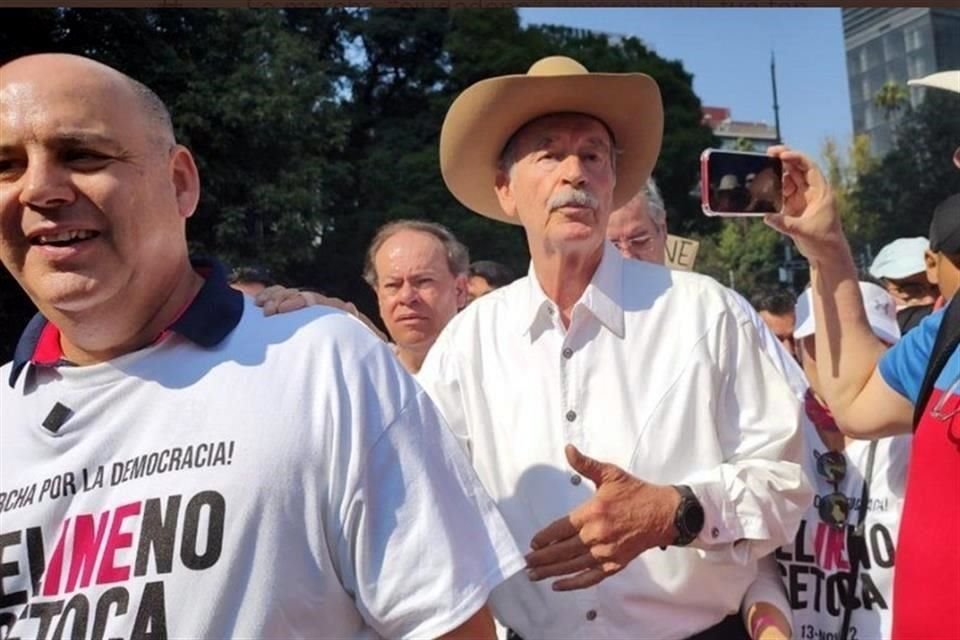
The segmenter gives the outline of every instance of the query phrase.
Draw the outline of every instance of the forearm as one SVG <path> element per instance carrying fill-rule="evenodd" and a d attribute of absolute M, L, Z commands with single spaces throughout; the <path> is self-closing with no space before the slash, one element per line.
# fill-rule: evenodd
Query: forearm
<path fill-rule="evenodd" d="M 816 331 L 816 356 L 818 373 L 825 400 L 839 423 L 843 423 L 848 412 L 867 383 L 886 347 L 873 332 L 869 324 L 860 291 L 856 268 L 848 246 L 845 241 L 833 251 L 828 259 L 821 259 L 811 263 L 811 284 L 813 296 Z"/>
<path fill-rule="evenodd" d="M 791 540 L 802 516 L 811 502 L 812 492 L 800 466 L 793 462 L 765 460 L 740 461 L 724 464 L 714 470 L 698 474 L 688 483 L 704 507 L 705 517 L 705 528 L 692 546 L 707 550 L 718 551 L 724 548 L 729 551 L 731 561 L 744 565 L 761 558 Z"/>
<path fill-rule="evenodd" d="M 743 614 L 744 620 L 752 640 L 777 640 L 788 639 L 792 637 L 792 630 L 789 620 L 779 608 L 767 602 L 757 602 L 750 606 Z"/>
<path fill-rule="evenodd" d="M 757 576 L 748 588 L 742 604 L 742 618 L 752 640 L 771 640 L 791 637 L 792 633 L 791 624 L 792 614 L 777 563 L 769 554 L 758 562 Z"/>

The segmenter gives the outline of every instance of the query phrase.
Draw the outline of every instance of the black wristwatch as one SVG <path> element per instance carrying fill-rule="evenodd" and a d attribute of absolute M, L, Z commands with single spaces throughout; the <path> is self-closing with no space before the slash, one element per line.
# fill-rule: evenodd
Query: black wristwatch
<path fill-rule="evenodd" d="M 686 546 L 695 540 L 704 526 L 705 517 L 703 507 L 688 485 L 673 485 L 680 495 L 681 499 L 674 517 L 674 524 L 678 532 L 676 539 L 671 543 L 675 546 Z"/>

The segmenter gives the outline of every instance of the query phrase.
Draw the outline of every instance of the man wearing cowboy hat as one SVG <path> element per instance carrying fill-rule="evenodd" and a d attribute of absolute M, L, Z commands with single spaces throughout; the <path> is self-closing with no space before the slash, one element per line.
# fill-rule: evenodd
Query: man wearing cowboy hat
<path fill-rule="evenodd" d="M 637 193 L 652 171 L 662 140 L 663 112 L 657 83 L 644 74 L 591 74 L 569 57 L 538 60 L 527 73 L 484 80 L 466 89 L 449 108 L 440 137 L 441 172 L 452 194 L 469 209 L 494 220 L 523 225 L 532 259 L 529 275 L 478 300 L 453 319 L 436 342 L 418 377 L 465 448 L 519 543 L 530 548 L 528 571 L 499 586 L 490 599 L 498 618 L 525 638 L 622 637 L 733 637 L 725 626 L 757 572 L 757 560 L 791 539 L 812 494 L 799 466 L 798 401 L 759 347 L 757 333 L 728 291 L 709 278 L 623 258 L 604 237 L 609 214 Z"/>

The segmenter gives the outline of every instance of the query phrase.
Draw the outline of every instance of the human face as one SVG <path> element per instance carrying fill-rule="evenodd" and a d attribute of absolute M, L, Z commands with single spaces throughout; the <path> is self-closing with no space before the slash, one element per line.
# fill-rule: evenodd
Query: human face
<path fill-rule="evenodd" d="M 776 315 L 765 310 L 759 312 L 759 315 L 784 348 L 792 355 L 796 357 L 796 348 L 793 335 L 795 327 L 795 312 L 790 312 L 780 315 Z"/>
<path fill-rule="evenodd" d="M 468 303 L 495 289 L 486 279 L 481 276 L 473 275 L 468 278 L 467 283 L 467 303 Z"/>
<path fill-rule="evenodd" d="M 412 230 L 401 230 L 389 238 L 381 245 L 374 258 L 374 264 L 377 277 L 376 292 L 381 316 L 393 341 L 402 348 L 417 350 L 428 349 L 446 325 L 466 303 L 466 277 L 451 274 L 443 244 L 431 234 Z"/>
<path fill-rule="evenodd" d="M 625 258 L 645 261 L 663 265 L 665 260 L 666 230 L 657 225 L 648 213 L 648 203 L 645 196 L 639 195 L 627 204 L 611 213 L 607 227 L 607 237 L 617 248 Z"/>
<path fill-rule="evenodd" d="M 934 253 L 928 250 L 924 256 L 928 267 L 927 274 L 933 273 L 935 282 L 939 289 L 939 293 L 948 301 L 960 290 L 960 255 L 949 255 L 938 252 Z"/>
<path fill-rule="evenodd" d="M 527 124 L 514 135 L 513 145 L 515 161 L 508 174 L 502 172 L 498 175 L 496 189 L 501 206 L 508 216 L 518 218 L 524 227 L 534 256 L 542 251 L 562 253 L 600 250 L 602 245 L 611 206 L 615 177 L 612 161 L 612 142 L 605 126 L 593 117 L 576 114 L 557 114 L 542 117 Z M 569 196 L 577 192 L 587 195 L 590 202 L 579 204 L 571 202 Z"/>
<path fill-rule="evenodd" d="M 133 314 L 173 286 L 186 255 L 185 220 L 195 209 L 199 188 L 195 165 L 185 148 L 175 146 L 145 114 L 142 103 L 127 81 L 113 70 L 86 59 L 71 56 L 41 55 L 16 60 L 0 70 L 0 260 L 46 316 L 104 310 L 112 314 Z"/>
<path fill-rule="evenodd" d="M 935 290 L 928 280 L 926 271 L 903 278 L 896 279 L 890 278 L 884 278 L 883 283 L 886 290 L 894 298 L 898 310 L 911 306 L 931 304 L 936 300 Z"/>

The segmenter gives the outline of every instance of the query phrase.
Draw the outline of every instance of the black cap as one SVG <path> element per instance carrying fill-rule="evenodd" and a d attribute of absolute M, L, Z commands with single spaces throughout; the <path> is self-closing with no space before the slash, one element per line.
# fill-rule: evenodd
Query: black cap
<path fill-rule="evenodd" d="M 929 234 L 931 251 L 939 253 L 952 254 L 960 254 L 960 194 L 954 194 L 939 204 L 934 211 Z"/>

